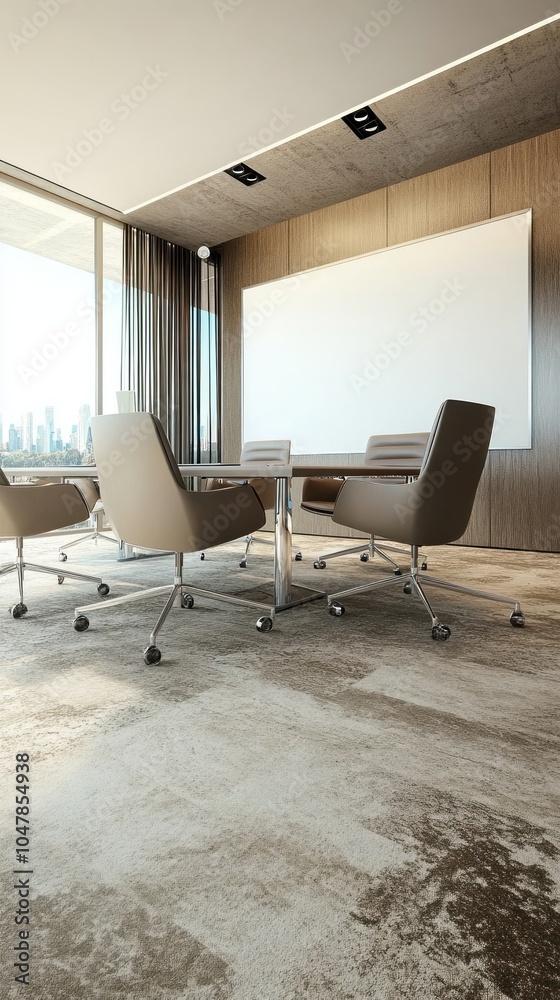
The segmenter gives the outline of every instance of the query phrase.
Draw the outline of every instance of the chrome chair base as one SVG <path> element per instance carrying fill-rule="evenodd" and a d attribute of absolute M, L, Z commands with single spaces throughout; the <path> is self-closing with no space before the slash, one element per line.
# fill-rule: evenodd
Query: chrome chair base
<path fill-rule="evenodd" d="M 100 530 L 99 525 L 99 514 L 92 514 L 94 523 L 92 532 L 80 536 L 74 540 L 67 543 L 59 548 L 59 561 L 64 562 L 67 560 L 67 550 L 88 541 L 92 541 L 97 544 L 98 539 L 118 545 L 119 547 L 120 543 L 117 538 L 111 535 L 105 534 L 105 530 L 111 530 L 107 529 Z"/>
<path fill-rule="evenodd" d="M 397 563 L 385 553 L 390 552 L 408 554 L 408 549 L 403 547 L 375 543 L 375 538 L 371 535 L 369 541 L 365 542 L 360 545 L 337 551 L 321 555 L 314 563 L 314 569 L 324 569 L 326 566 L 326 560 L 335 558 L 339 556 L 360 553 L 360 561 L 366 562 L 374 558 L 375 555 L 382 558 L 392 566 L 395 575 L 400 576 L 402 571 Z M 422 569 L 426 571 L 428 567 L 427 556 L 422 555 Z"/>
<path fill-rule="evenodd" d="M 66 577 L 97 584 L 97 589 L 100 596 L 106 596 L 109 592 L 109 586 L 99 577 L 64 570 L 64 571 L 52 567 L 25 561 L 23 554 L 23 539 L 16 539 L 17 553 L 15 562 L 7 564 L 0 568 L 0 576 L 16 571 L 18 577 L 19 597 L 19 603 L 12 606 L 9 610 L 13 618 L 21 618 L 28 610 L 24 600 L 24 580 L 26 571 L 39 572 L 57 576 L 58 583 L 62 584 Z"/>
<path fill-rule="evenodd" d="M 268 612 L 257 620 L 256 627 L 259 632 L 268 632 L 273 628 L 275 613 L 280 609 L 271 604 L 192 587 L 183 580 L 183 553 L 175 553 L 175 563 L 174 582 L 171 584 L 139 591 L 100 603 L 77 607 L 75 610 L 74 627 L 77 632 L 87 631 L 90 623 L 87 615 L 92 612 L 104 610 L 108 608 L 144 600 L 160 595 L 168 595 L 167 600 L 150 634 L 147 646 L 144 651 L 144 662 L 149 665 L 160 663 L 162 653 L 156 645 L 157 636 L 174 606 L 190 609 L 194 606 L 194 595 L 243 606 L 255 608 Z"/>
<path fill-rule="evenodd" d="M 412 545 L 411 571 L 399 577 L 388 577 L 332 594 L 327 597 L 329 613 L 335 616 L 342 616 L 345 612 L 345 608 L 338 599 L 346 596 L 388 586 L 397 582 L 404 583 L 403 589 L 406 594 L 413 594 L 420 598 L 431 618 L 433 639 L 444 641 L 449 638 L 451 631 L 448 626 L 442 624 L 433 609 L 424 590 L 425 584 L 491 601 L 514 605 L 509 620 L 513 627 L 524 627 L 525 619 L 520 604 L 516 599 L 456 584 L 425 574 L 420 576 L 418 570 L 418 548 Z"/>
<path fill-rule="evenodd" d="M 265 538 L 257 537 L 253 535 L 246 536 L 246 544 L 245 553 L 239 564 L 240 568 L 247 568 L 247 560 L 250 547 L 254 543 L 259 543 L 271 546 L 275 544 L 274 540 Z M 294 555 L 294 561 L 302 561 L 302 552 L 298 550 Z"/>

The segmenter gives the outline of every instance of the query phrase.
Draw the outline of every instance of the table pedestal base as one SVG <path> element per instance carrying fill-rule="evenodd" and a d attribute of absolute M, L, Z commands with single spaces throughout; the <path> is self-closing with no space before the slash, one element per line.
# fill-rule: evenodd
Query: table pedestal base
<path fill-rule="evenodd" d="M 310 588 L 292 584 L 288 598 L 284 603 L 274 604 L 274 589 L 272 585 L 263 584 L 251 588 L 240 593 L 239 596 L 249 601 L 254 601 L 260 605 L 269 604 L 271 610 L 275 613 L 283 612 L 310 602 L 326 598 L 326 592 L 314 590 Z"/>

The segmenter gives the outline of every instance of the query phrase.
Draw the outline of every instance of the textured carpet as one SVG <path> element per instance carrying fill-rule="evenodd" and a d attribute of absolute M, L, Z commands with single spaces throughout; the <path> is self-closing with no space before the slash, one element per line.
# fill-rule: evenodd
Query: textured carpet
<path fill-rule="evenodd" d="M 139 998 L 176 1000 L 557 1000 L 560 996 L 559 611 L 557 582 L 560 556 L 447 547 L 430 551 L 430 570 L 437 575 L 520 597 L 528 620 L 525 630 L 510 628 L 507 608 L 431 590 L 437 612 L 453 632 L 448 643 L 433 643 L 426 611 L 400 589 L 348 598 L 346 616 L 332 619 L 321 601 L 281 615 L 268 635 L 255 631 L 257 612 L 198 599 L 194 610 L 174 610 L 159 640 L 164 660 L 157 668 L 144 665 L 142 651 L 162 603 L 138 603 L 91 616 L 91 630 L 79 635 L 72 627 L 74 605 L 98 599 L 92 586 L 33 574 L 28 580 L 26 618 L 13 621 L 5 611 L 16 600 L 15 577 L 2 578 L 2 803 L 3 898 L 0 996 L 64 1000 Z M 31 985 L 15 984 L 17 953 L 14 799 L 15 753 L 31 754 Z M 255 545 L 249 569 L 239 570 L 240 543 L 210 552 L 205 562 L 188 556 L 186 578 L 196 585 L 229 590 L 248 588 L 271 573 L 270 549 Z M 113 549 L 89 544 L 70 552 L 67 567 L 104 573 L 113 596 L 172 578 L 169 558 L 117 565 Z M 346 556 L 317 573 L 311 564 L 324 542 L 302 537 L 303 562 L 294 565 L 295 582 L 335 590 L 381 574 L 381 568 Z M 52 561 L 57 546 L 44 538 L 28 545 L 28 556 Z M 0 563 L 11 555 L 10 543 L 0 543 Z"/>

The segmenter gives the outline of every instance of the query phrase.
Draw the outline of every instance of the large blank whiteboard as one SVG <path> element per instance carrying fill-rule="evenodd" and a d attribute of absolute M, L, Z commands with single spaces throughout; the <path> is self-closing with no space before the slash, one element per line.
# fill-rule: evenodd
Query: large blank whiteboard
<path fill-rule="evenodd" d="M 497 414 L 491 447 L 505 449 L 531 447 L 531 267 L 531 211 L 527 211 L 384 250 L 243 290 L 243 440 L 291 438 L 293 454 L 362 453 L 370 434 L 429 430 L 440 403 L 447 398 L 468 399 L 496 405 Z"/>

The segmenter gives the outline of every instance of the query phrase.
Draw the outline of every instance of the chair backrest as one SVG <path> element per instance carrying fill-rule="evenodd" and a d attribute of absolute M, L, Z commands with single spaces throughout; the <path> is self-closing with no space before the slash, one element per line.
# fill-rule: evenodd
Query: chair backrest
<path fill-rule="evenodd" d="M 388 467 L 394 466 L 400 468 L 406 467 L 417 468 L 421 466 L 430 436 L 430 432 L 419 432 L 387 435 L 374 435 L 369 438 L 364 456 L 364 464 L 369 466 Z"/>
<path fill-rule="evenodd" d="M 271 441 L 251 441 L 245 442 L 241 454 L 240 461 L 242 464 L 250 462 L 276 462 L 284 464 L 290 464 L 291 446 L 291 440 L 273 440 Z"/>
<path fill-rule="evenodd" d="M 158 525 L 181 523 L 185 520 L 184 494 L 187 492 L 164 430 L 159 420 L 149 412 L 108 414 L 91 418 L 92 437 L 98 476 L 104 508 L 113 529 L 121 539 L 145 548 L 169 548 L 161 543 L 162 531 L 158 530 Z"/>
<path fill-rule="evenodd" d="M 495 417 L 495 407 L 486 404 L 449 399 L 442 404 L 435 419 L 426 449 L 420 475 L 416 481 L 407 487 L 418 504 L 418 524 L 423 525 L 421 543 L 429 545 L 429 537 L 439 536 L 447 542 L 457 539 L 466 530 L 487 456 Z"/>

